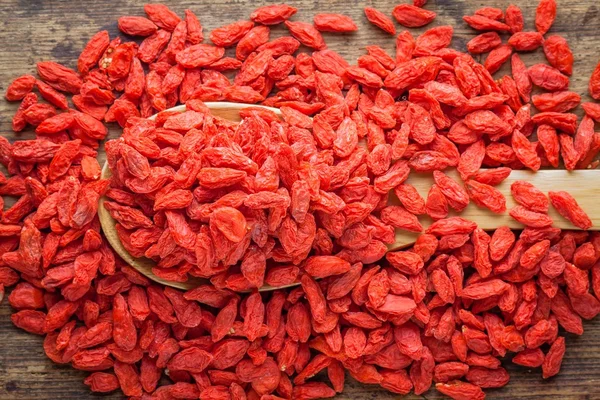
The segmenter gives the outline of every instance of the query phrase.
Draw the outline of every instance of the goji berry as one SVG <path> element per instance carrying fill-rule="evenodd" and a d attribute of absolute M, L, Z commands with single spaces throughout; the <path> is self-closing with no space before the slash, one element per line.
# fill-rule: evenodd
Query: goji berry
<path fill-rule="evenodd" d="M 394 35 L 396 34 L 396 29 L 393 22 L 390 18 L 380 11 L 374 8 L 370 7 L 365 7 L 364 11 L 367 18 L 372 24 L 378 27 L 388 33 Z"/>
<path fill-rule="evenodd" d="M 554 192 L 550 191 L 548 194 L 553 207 L 564 217 L 571 221 L 576 226 L 582 229 L 589 229 L 592 225 L 592 224 L 587 214 L 581 208 L 576 201 L 571 195 L 564 191 Z"/>
<path fill-rule="evenodd" d="M 555 0 L 541 0 L 538 5 L 536 10 L 535 23 L 537 31 L 543 34 L 547 33 L 553 24 L 556 17 L 557 10 L 557 6 Z"/>
<path fill-rule="evenodd" d="M 7 91 L 5 95 L 6 99 L 10 101 L 15 101 L 22 100 L 27 94 L 31 92 L 34 87 L 36 81 L 34 76 L 29 75 L 24 75 L 17 78 L 8 86 Z"/>
<path fill-rule="evenodd" d="M 402 25 L 406 27 L 412 28 L 424 26 L 434 20 L 437 14 L 434 12 L 417 7 L 413 5 L 407 4 L 402 4 L 397 6 L 393 9 L 392 14 L 397 21 Z"/>
<path fill-rule="evenodd" d="M 514 34 L 523 30 L 524 26 L 524 22 L 523 15 L 521 9 L 517 6 L 512 4 L 507 7 L 505 14 L 505 20 L 506 24 L 510 26 L 510 32 Z"/>
<path fill-rule="evenodd" d="M 320 31 L 331 32 L 349 32 L 356 31 L 358 28 L 354 22 L 351 18 L 345 15 L 339 14 L 333 14 L 321 13 L 314 16 L 314 24 L 316 28 Z"/>

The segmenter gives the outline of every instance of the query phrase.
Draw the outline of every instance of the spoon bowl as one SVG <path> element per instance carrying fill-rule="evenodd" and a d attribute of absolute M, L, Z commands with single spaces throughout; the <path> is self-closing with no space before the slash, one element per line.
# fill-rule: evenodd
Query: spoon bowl
<path fill-rule="evenodd" d="M 141 257 L 140 258 L 134 257 L 127 251 L 121 242 L 117 233 L 116 226 L 116 222 L 104 206 L 104 202 L 108 199 L 104 196 L 100 198 L 98 210 L 99 218 L 104 233 L 109 243 L 115 251 L 125 262 L 148 278 L 158 283 L 183 290 L 189 290 L 204 284 L 210 283 L 208 279 L 199 278 L 190 276 L 186 282 L 178 282 L 166 280 L 155 275 L 151 270 L 157 265 L 152 259 Z M 278 115 L 282 115 L 279 109 L 270 107 L 246 104 L 223 102 L 205 102 L 206 106 L 210 109 L 213 115 L 228 120 L 236 122 L 240 122 L 240 110 L 250 107 L 258 107 L 270 110 Z M 108 179 L 113 175 L 106 161 L 102 169 L 101 179 Z M 166 111 L 181 112 L 186 111 L 186 105 L 181 105 L 172 108 Z M 269 291 L 283 288 L 266 285 L 258 289 L 261 291 Z M 154 120 L 157 115 L 153 115 L 149 120 Z"/>

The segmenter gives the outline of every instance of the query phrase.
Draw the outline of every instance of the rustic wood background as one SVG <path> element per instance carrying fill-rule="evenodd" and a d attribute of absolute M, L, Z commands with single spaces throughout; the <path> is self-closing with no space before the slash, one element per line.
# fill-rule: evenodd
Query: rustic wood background
<path fill-rule="evenodd" d="M 47 0 L 0 0 L 0 92 L 4 92 L 11 79 L 25 73 L 35 73 L 35 62 L 52 59 L 74 68 L 80 51 L 91 35 L 101 29 L 107 29 L 113 36 L 118 34 L 116 19 L 123 15 L 143 15 L 143 1 L 139 0 Z M 0 307 L 0 399 L 79 399 L 93 397 L 82 382 L 87 373 L 51 363 L 43 354 L 41 338 L 17 329 L 10 322 L 11 309 L 6 303 Z M 505 364 L 511 374 L 511 382 L 505 388 L 487 391 L 489 399 L 600 399 L 600 318 L 585 324 L 585 334 L 581 337 L 567 335 L 568 346 L 561 373 L 556 377 L 547 381 L 542 380 L 540 371 L 512 366 L 508 360 Z M 583 95 L 587 101 L 587 81 L 600 57 L 600 4 L 595 0 L 559 0 L 558 18 L 550 32 L 566 36 L 576 57 L 571 89 Z M 396 3 L 390 0 L 288 0 L 300 10 L 293 19 L 308 21 L 318 12 L 337 12 L 351 15 L 359 26 L 359 32 L 347 35 L 324 34 L 327 44 L 352 62 L 364 52 L 364 46 L 375 43 L 393 52 L 395 39 L 367 23 L 363 13 L 364 6 L 373 6 L 389 14 Z M 270 1 L 228 0 L 206 0 L 202 1 L 172 1 L 171 7 L 181 15 L 186 8 L 192 9 L 200 18 L 206 36 L 215 27 L 241 19 L 247 19 L 252 9 Z M 477 34 L 462 22 L 461 17 L 482 6 L 507 7 L 512 1 L 430 0 L 426 8 L 438 12 L 438 18 L 429 26 L 449 24 L 455 27 L 454 47 L 465 50 L 465 43 Z M 345 391 L 338 399 L 394 399 L 400 396 L 349 381 Z M 0 99 L 0 133 L 12 140 L 30 137 L 29 133 L 15 134 L 10 130 L 10 122 L 17 105 Z M 523 8 L 527 29 L 534 29 L 535 0 L 512 0 Z M 542 52 L 523 55 L 527 65 L 545 61 Z M 438 399 L 443 397 L 432 389 L 424 396 L 413 396 L 408 398 Z M 272 38 L 284 34 L 285 28 L 278 27 L 273 30 Z M 101 397 L 115 399 L 122 397 L 115 394 Z M 119 135 L 118 129 L 112 128 L 111 136 Z M 508 71 L 506 67 L 498 73 L 498 77 Z"/>

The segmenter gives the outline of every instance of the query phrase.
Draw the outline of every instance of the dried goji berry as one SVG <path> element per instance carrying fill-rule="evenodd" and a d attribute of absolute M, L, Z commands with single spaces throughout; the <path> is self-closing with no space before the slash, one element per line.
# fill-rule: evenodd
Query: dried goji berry
<path fill-rule="evenodd" d="M 407 4 L 402 4 L 397 6 L 393 9 L 392 14 L 397 21 L 402 25 L 408 27 L 414 28 L 423 26 L 429 23 L 434 20 L 437 14 L 434 12 L 417 7 L 413 5 Z"/>
<path fill-rule="evenodd" d="M 24 75 L 17 78 L 8 86 L 7 91 L 5 95 L 6 99 L 10 101 L 15 101 L 22 100 L 27 94 L 31 92 L 34 86 L 36 81 L 34 76 L 29 75 Z"/>
<path fill-rule="evenodd" d="M 535 23 L 537 31 L 543 34 L 547 33 L 553 24 L 556 17 L 557 7 L 555 0 L 541 0 L 538 5 L 536 12 Z"/>
<path fill-rule="evenodd" d="M 364 11 L 367 18 L 372 24 L 378 27 L 388 33 L 394 35 L 396 34 L 396 29 L 392 20 L 386 15 L 380 11 L 374 8 L 370 7 L 365 7 Z"/>
<path fill-rule="evenodd" d="M 548 194 L 553 207 L 564 217 L 571 221 L 576 226 L 582 229 L 589 229 L 592 225 L 591 221 L 586 213 L 581 208 L 573 197 L 568 193 L 563 191 L 555 192 L 550 191 Z"/>
<path fill-rule="evenodd" d="M 345 15 L 339 14 L 333 14 L 321 13 L 314 16 L 314 24 L 316 28 L 320 31 L 331 32 L 349 32 L 356 31 L 358 28 L 354 22 L 351 18 Z"/>

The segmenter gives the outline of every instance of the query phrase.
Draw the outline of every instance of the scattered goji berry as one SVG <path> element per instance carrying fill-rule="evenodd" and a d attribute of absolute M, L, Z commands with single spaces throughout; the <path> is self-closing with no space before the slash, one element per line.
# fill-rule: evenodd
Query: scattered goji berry
<path fill-rule="evenodd" d="M 378 27 L 388 33 L 394 35 L 396 34 L 396 29 L 392 20 L 386 15 L 380 11 L 374 8 L 370 7 L 365 7 L 364 11 L 367 19 L 374 25 Z"/>
<path fill-rule="evenodd" d="M 437 14 L 434 12 L 417 7 L 413 5 L 407 4 L 398 5 L 393 9 L 392 14 L 397 21 L 402 25 L 406 27 L 412 28 L 419 27 L 423 26 L 433 21 Z"/>
<path fill-rule="evenodd" d="M 541 0 L 538 5 L 536 10 L 535 23 L 537 31 L 542 34 L 546 34 L 553 24 L 556 17 L 557 9 L 556 0 Z"/>
<path fill-rule="evenodd" d="M 360 382 L 376 384 L 398 394 L 425 393 L 435 379 L 439 391 L 455 398 L 484 398 L 480 387 L 501 387 L 509 380 L 497 357 L 516 351 L 515 364 L 542 368 L 544 378 L 559 372 L 565 341 L 557 336 L 559 324 L 571 333 L 582 334 L 582 318 L 591 319 L 600 312 L 600 303 L 588 289 L 600 292 L 597 236 L 552 229 L 546 196 L 525 182 L 515 181 L 510 189 L 518 204 L 509 214 L 527 226 L 519 236 L 504 226 L 490 235 L 465 218 L 446 216 L 473 203 L 503 214 L 507 202 L 497 187 L 516 169 L 558 165 L 561 153 L 567 169 L 589 167 L 600 150 L 600 137 L 593 124 L 600 116 L 593 103 L 584 103 L 585 119 L 566 113 L 580 104 L 580 95 L 567 91 L 574 57 L 565 39 L 555 35 L 544 38 L 556 15 L 554 0 L 541 0 L 536 19 L 537 32 L 523 32 L 523 15 L 518 7 L 478 9 L 464 20 L 475 29 L 487 31 L 466 44 L 472 54 L 491 52 L 484 65 L 450 47 L 454 28 L 440 25 L 415 38 L 407 30 L 397 36 L 395 58 L 374 44 L 352 65 L 327 47 L 319 31 L 348 32 L 358 29 L 352 19 L 339 14 L 316 14 L 314 24 L 287 21 L 298 11 L 289 5 L 270 5 L 253 11 L 249 21 L 238 21 L 211 31 L 212 45 L 203 44 L 202 24 L 190 9 L 183 20 L 163 4 L 146 4 L 147 17 L 121 17 L 117 25 L 124 34 L 146 37 L 140 45 L 113 39 L 104 30 L 92 36 L 78 60 L 78 72 L 52 62 L 38 63 L 39 81 L 28 75 L 16 79 L 7 89 L 7 100 L 22 100 L 12 123 L 15 132 L 34 125 L 37 140 L 0 141 L 0 160 L 11 176 L 0 175 L 0 194 L 21 196 L 14 206 L 0 213 L 0 302 L 6 287 L 16 285 L 7 300 L 18 311 L 11 317 L 16 327 L 45 336 L 44 349 L 51 360 L 94 372 L 84 381 L 93 391 L 106 392 L 121 388 L 125 395 L 182 398 L 325 398 L 343 390 L 345 369 Z M 195 276 L 211 281 L 186 293 L 159 287 L 114 256 L 95 217 L 102 194 L 120 240 L 131 256 L 152 258 L 155 276 L 182 283 Z M 277 106 L 282 115 L 255 106 L 240 111 L 240 124 L 214 117 L 203 102 L 226 100 Z M 578 228 L 588 229 L 592 222 L 568 193 L 549 192 L 551 204 Z M 395 6 L 393 16 L 406 27 L 425 26 L 436 14 L 420 8 L 426 2 Z M 113 179 L 103 181 L 96 155 L 108 131 L 103 122 L 117 122 L 124 128 L 121 137 L 104 145 Z M 435 219 L 411 248 L 386 252 L 394 241 L 396 228 L 421 233 L 423 213 Z M 549 64 L 527 67 L 513 51 L 532 51 L 542 45 Z M 434 183 L 424 201 L 420 187 L 405 182 L 413 172 L 433 172 Z M 390 17 L 372 8 L 364 9 L 368 20 L 390 34 L 397 32 Z M 269 41 L 271 24 L 285 23 L 292 35 Z M 510 58 L 513 74 L 496 81 L 491 75 Z M 255 291 L 265 284 L 302 286 L 269 294 Z M 333 388 L 309 379 L 325 367 Z M 533 96 L 533 105 L 541 112 L 531 116 L 532 83 L 551 92 Z M 600 98 L 599 71 L 590 79 L 590 94 Z M 441 171 L 456 166 L 465 185 Z M 174 384 L 158 386 L 165 367 Z M 77 111 L 68 110 L 68 98 L 60 92 L 71 93 Z M 236 58 L 225 56 L 225 47 L 236 45 Z M 295 55 L 301 43 L 317 51 Z M 187 102 L 184 113 L 164 110 Z M 497 32 L 513 33 L 505 46 Z M 538 346 L 551 345 L 546 358 Z M 38 103 L 35 88 L 49 104 Z M 235 71 L 233 82 L 222 72 Z"/>

